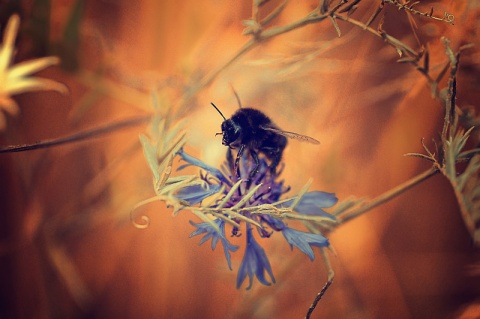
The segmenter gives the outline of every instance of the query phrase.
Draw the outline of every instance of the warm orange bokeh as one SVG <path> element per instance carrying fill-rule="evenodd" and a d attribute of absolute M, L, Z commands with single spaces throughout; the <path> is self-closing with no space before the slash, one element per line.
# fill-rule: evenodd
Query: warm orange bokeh
<path fill-rule="evenodd" d="M 174 217 L 163 203 L 150 204 L 136 213 L 150 216 L 151 224 L 145 231 L 134 228 L 130 222 L 130 211 L 137 202 L 154 195 L 149 172 L 137 138 L 146 128 L 141 125 L 85 142 L 22 153 L 0 154 L 1 209 L 0 276 L 1 288 L 0 318 L 302 318 L 327 277 L 319 253 L 314 263 L 296 249 L 292 252 L 281 236 L 269 241 L 262 240 L 278 283 L 268 288 L 255 281 L 253 290 L 235 289 L 235 282 L 244 247 L 243 238 L 232 240 L 242 248 L 233 257 L 233 271 L 229 271 L 220 246 L 212 253 L 209 242 L 198 247 L 199 238 L 187 238 L 194 229 L 187 221 L 197 219 L 186 212 Z M 214 166 L 221 164 L 225 149 L 216 135 L 222 119 L 210 105 L 213 100 L 227 116 L 238 108 L 230 87 L 232 83 L 244 104 L 264 110 L 283 129 L 313 136 L 321 141 L 320 147 L 291 141 L 284 154 L 284 178 L 294 194 L 313 176 L 312 188 L 336 193 L 341 201 L 349 197 L 375 197 L 428 168 L 428 162 L 402 154 L 421 151 L 421 137 L 433 148 L 432 138 L 438 138 L 443 118 L 441 105 L 431 97 L 425 79 L 408 65 L 396 63 L 396 51 L 364 30 L 339 21 L 341 38 L 328 20 L 277 37 L 255 48 L 226 69 L 176 114 L 185 114 L 188 131 L 187 150 Z M 40 74 L 66 84 L 71 91 L 66 97 L 53 93 L 30 93 L 15 97 L 22 110 L 19 118 L 9 118 L 9 130 L 2 135 L 2 145 L 29 143 L 60 136 L 151 111 L 151 90 L 160 92 L 160 108 L 173 108 L 187 87 L 227 61 L 247 41 L 241 21 L 251 17 L 251 1 L 86 1 L 79 30 L 79 67 L 73 73 L 52 68 Z M 439 174 L 388 203 L 344 225 L 330 235 L 335 280 L 314 313 L 313 318 L 439 318 L 473 314 L 479 305 L 478 255 L 462 221 L 450 184 Z M 477 42 L 478 8 L 473 4 L 444 1 L 432 4 L 440 16 L 444 10 L 455 14 L 455 26 L 414 15 L 420 40 L 429 43 L 432 68 L 446 61 L 440 35 L 452 39 L 452 48 L 468 42 Z M 479 67 L 477 50 L 464 58 L 467 66 L 459 74 L 458 102 L 463 105 L 478 104 Z M 405 12 L 390 8 L 383 29 L 419 50 Z M 60 38 L 76 1 L 52 1 L 50 21 L 52 43 Z M 291 1 L 273 25 L 284 25 L 302 17 L 315 8 L 319 1 Z M 362 0 L 354 18 L 365 22 L 377 6 Z M 19 40 L 18 59 L 28 55 L 29 42 L 26 37 Z M 33 6 L 26 0 L 22 23 L 27 24 Z M 282 2 L 273 0 L 261 10 L 262 15 Z M 476 277 L 470 270 L 477 261 Z"/>

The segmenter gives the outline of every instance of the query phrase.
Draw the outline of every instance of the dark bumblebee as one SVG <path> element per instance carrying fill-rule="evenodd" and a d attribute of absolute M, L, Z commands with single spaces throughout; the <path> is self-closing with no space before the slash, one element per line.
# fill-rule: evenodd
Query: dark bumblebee
<path fill-rule="evenodd" d="M 245 150 L 248 150 L 256 164 L 255 168 L 251 171 L 249 177 L 251 178 L 257 173 L 259 166 L 259 162 L 258 153 L 263 153 L 270 161 L 270 167 L 272 174 L 276 174 L 276 168 L 281 160 L 283 152 L 287 144 L 287 137 L 314 144 L 319 144 L 319 142 L 313 138 L 295 133 L 280 130 L 266 115 L 257 109 L 240 107 L 230 119 L 226 119 L 219 109 L 212 103 L 211 103 L 224 119 L 221 125 L 222 133 L 216 133 L 222 135 L 222 144 L 227 146 L 232 149 L 238 149 L 237 156 L 235 162 L 235 169 L 239 175 L 238 165 L 240 158 Z"/>

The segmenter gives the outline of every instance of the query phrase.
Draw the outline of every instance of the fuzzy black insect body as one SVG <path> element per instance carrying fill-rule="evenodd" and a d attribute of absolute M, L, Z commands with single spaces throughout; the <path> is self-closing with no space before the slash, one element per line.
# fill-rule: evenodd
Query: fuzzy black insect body
<path fill-rule="evenodd" d="M 255 162 L 255 166 L 249 174 L 250 180 L 258 172 L 259 164 L 258 154 L 261 153 L 270 161 L 270 169 L 273 175 L 276 173 L 276 168 L 280 162 L 285 148 L 287 144 L 287 137 L 315 144 L 319 144 L 319 142 L 313 138 L 295 133 L 280 130 L 264 113 L 256 109 L 250 108 L 241 108 L 236 111 L 230 119 L 226 119 L 219 109 L 212 103 L 211 103 L 224 119 L 221 127 L 222 133 L 216 133 L 222 135 L 222 144 L 234 149 L 238 149 L 237 156 L 235 160 L 235 170 L 239 177 L 239 161 L 246 149 L 249 152 Z"/>

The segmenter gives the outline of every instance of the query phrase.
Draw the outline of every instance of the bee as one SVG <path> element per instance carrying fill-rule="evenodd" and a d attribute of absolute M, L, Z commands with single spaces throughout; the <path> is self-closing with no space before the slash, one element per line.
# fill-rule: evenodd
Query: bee
<path fill-rule="evenodd" d="M 321 143 L 313 138 L 299 134 L 282 130 L 272 122 L 272 120 L 262 112 L 253 108 L 243 108 L 240 103 L 237 96 L 240 108 L 234 113 L 230 119 L 226 118 L 213 102 L 211 104 L 218 112 L 224 120 L 221 125 L 222 132 L 215 135 L 222 135 L 222 144 L 227 146 L 232 149 L 238 149 L 237 156 L 235 160 L 234 170 L 237 172 L 237 177 L 239 177 L 239 161 L 245 150 L 249 152 L 255 162 L 255 166 L 249 175 L 249 179 L 253 178 L 258 171 L 260 165 L 258 155 L 260 153 L 264 154 L 266 158 L 270 161 L 269 167 L 272 174 L 276 174 L 276 168 L 280 162 L 285 148 L 287 144 L 287 138 L 291 138 L 303 142 L 315 144 Z"/>

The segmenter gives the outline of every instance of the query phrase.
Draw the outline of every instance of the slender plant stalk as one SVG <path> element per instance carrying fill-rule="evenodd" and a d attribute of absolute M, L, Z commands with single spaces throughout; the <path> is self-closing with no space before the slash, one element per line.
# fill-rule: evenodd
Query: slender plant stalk
<path fill-rule="evenodd" d="M 337 220 L 339 224 L 343 224 L 362 215 L 363 214 L 385 203 L 434 175 L 439 172 L 438 168 L 436 166 L 432 166 L 431 168 L 390 190 L 380 195 L 368 203 L 353 211 L 348 211 L 342 215 L 337 216 Z M 317 305 L 328 289 L 333 282 L 334 276 L 334 272 L 324 248 L 322 248 L 322 256 L 328 272 L 328 278 L 326 283 L 318 294 L 316 295 L 312 304 L 308 310 L 305 319 L 309 319 L 317 306 Z"/>
<path fill-rule="evenodd" d="M 321 250 L 322 257 L 328 273 L 327 281 L 321 290 L 316 296 L 314 300 L 308 310 L 305 319 L 309 319 L 311 316 L 317 305 L 326 292 L 327 290 L 333 282 L 334 277 L 334 273 L 333 268 L 331 265 L 331 263 L 325 248 L 322 247 Z"/>
<path fill-rule="evenodd" d="M 418 58 L 418 53 L 414 50 L 396 38 L 385 33 L 380 32 L 373 28 L 368 26 L 364 23 L 348 16 L 338 15 L 334 14 L 334 18 L 347 22 L 353 25 L 357 26 L 374 35 L 382 39 L 390 45 L 395 47 L 395 48 L 399 47 L 403 49 L 407 53 L 413 57 Z"/>
<path fill-rule="evenodd" d="M 333 278 L 332 278 L 328 280 L 322 289 L 316 296 L 306 315 L 305 319 L 309 319 L 310 318 L 318 303 L 324 295 L 327 290 L 333 282 Z"/>
<path fill-rule="evenodd" d="M 185 100 L 187 100 L 195 95 L 199 91 L 203 88 L 209 85 L 222 71 L 228 67 L 240 57 L 251 50 L 258 44 L 258 40 L 254 38 L 251 38 L 227 61 L 216 69 L 208 74 L 197 83 L 187 94 Z"/>
<path fill-rule="evenodd" d="M 339 223 L 343 224 L 353 219 L 358 217 L 363 214 L 385 203 L 406 191 L 420 183 L 426 180 L 439 172 L 438 168 L 436 166 L 432 166 L 431 168 L 390 190 L 380 195 L 374 199 L 359 208 L 352 211 L 347 211 L 346 213 L 339 215 L 337 219 Z"/>
<path fill-rule="evenodd" d="M 189 90 L 185 95 L 182 102 L 185 103 L 204 87 L 209 85 L 219 74 L 239 58 L 262 42 L 266 41 L 279 35 L 283 34 L 310 24 L 316 23 L 328 18 L 330 16 L 334 14 L 346 1 L 342 0 L 335 6 L 327 12 L 319 14 L 320 10 L 317 8 L 304 17 L 287 25 L 264 30 L 261 30 L 253 36 L 228 60 L 213 71 L 208 74 Z M 253 19 L 257 19 L 254 16 Z"/>
<path fill-rule="evenodd" d="M 0 153 L 7 153 L 28 151 L 51 147 L 58 146 L 70 143 L 78 142 L 89 139 L 116 132 L 129 127 L 132 127 L 147 123 L 151 120 L 152 115 L 144 115 L 107 124 L 73 134 L 58 138 L 45 140 L 31 144 L 25 144 L 9 146 L 0 148 Z"/>

